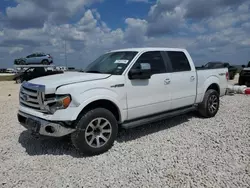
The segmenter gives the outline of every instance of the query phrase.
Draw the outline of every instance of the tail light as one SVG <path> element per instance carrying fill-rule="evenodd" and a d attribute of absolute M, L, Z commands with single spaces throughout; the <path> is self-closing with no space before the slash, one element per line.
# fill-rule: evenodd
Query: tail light
<path fill-rule="evenodd" d="M 226 79 L 229 80 L 229 74 L 230 73 L 226 72 Z"/>

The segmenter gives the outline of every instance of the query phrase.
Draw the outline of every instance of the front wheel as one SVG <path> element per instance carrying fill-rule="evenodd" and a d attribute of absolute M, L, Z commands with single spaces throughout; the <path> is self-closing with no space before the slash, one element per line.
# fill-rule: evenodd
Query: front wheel
<path fill-rule="evenodd" d="M 117 136 L 118 130 L 118 126 L 117 121 L 113 114 L 109 110 L 102 108 L 97 108 L 87 112 L 80 118 L 76 124 L 76 130 L 75 132 L 71 134 L 71 139 L 74 146 L 81 152 L 87 155 L 97 155 L 103 153 L 107 151 L 112 147 L 115 140 Z"/>
<path fill-rule="evenodd" d="M 23 79 L 21 78 L 17 78 L 16 81 L 17 84 L 19 84 L 23 82 Z"/>
<path fill-rule="evenodd" d="M 198 111 L 200 115 L 206 118 L 214 117 L 217 113 L 219 109 L 220 102 L 219 97 L 219 95 L 217 91 L 212 89 L 208 89 L 210 90 L 206 91 L 205 95 L 203 99 L 202 103 L 200 103 L 198 107 Z"/>
<path fill-rule="evenodd" d="M 25 65 L 27 63 L 25 61 L 21 60 L 19 63 L 19 65 Z"/>

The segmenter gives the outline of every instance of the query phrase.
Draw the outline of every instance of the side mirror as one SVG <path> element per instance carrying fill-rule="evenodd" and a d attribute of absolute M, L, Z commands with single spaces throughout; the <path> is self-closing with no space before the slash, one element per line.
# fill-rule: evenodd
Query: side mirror
<path fill-rule="evenodd" d="M 134 69 L 131 69 L 128 74 L 129 79 L 150 79 L 151 77 L 151 65 L 148 63 L 140 63 L 138 68 Z"/>

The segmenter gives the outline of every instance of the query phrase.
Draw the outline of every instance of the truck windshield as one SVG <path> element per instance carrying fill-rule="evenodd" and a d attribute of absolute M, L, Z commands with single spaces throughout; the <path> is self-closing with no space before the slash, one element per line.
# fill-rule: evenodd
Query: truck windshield
<path fill-rule="evenodd" d="M 115 75 L 121 75 L 126 68 L 136 55 L 139 52 L 131 51 L 121 51 L 119 52 L 115 52 L 107 53 L 103 55 L 98 58 L 88 66 L 87 67 L 84 71 L 84 72 L 91 73 L 112 74 Z"/>

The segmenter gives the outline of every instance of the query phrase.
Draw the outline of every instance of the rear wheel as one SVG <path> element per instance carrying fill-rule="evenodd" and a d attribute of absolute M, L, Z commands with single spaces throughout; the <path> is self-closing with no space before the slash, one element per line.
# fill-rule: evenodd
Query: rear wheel
<path fill-rule="evenodd" d="M 85 113 L 79 120 L 76 125 L 76 130 L 75 132 L 71 134 L 71 139 L 74 146 L 81 152 L 87 155 L 97 155 L 103 153 L 107 151 L 112 147 L 115 140 L 117 136 L 118 130 L 118 126 L 117 121 L 115 117 L 109 110 L 102 108 L 96 108 Z"/>
<path fill-rule="evenodd" d="M 214 117 L 217 113 L 219 109 L 220 102 L 219 97 L 219 95 L 217 91 L 212 89 L 208 89 L 210 90 L 206 91 L 204 98 L 202 102 L 203 103 L 200 103 L 198 107 L 198 111 L 200 115 L 206 118 Z"/>
<path fill-rule="evenodd" d="M 47 65 L 49 65 L 49 61 L 48 60 L 44 60 L 43 59 L 42 64 Z"/>
<path fill-rule="evenodd" d="M 231 74 L 233 75 L 230 75 L 229 79 L 232 80 L 235 78 L 235 74 Z"/>

